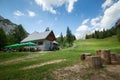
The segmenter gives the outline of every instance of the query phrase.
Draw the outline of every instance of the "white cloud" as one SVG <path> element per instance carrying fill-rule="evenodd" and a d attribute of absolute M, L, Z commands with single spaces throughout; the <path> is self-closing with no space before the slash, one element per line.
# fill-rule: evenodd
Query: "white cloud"
<path fill-rule="evenodd" d="M 74 3 L 78 1 L 76 0 L 35 0 L 35 1 L 37 4 L 38 5 L 43 8 L 41 9 L 44 11 L 48 11 L 54 14 L 58 13 L 57 12 L 54 8 L 57 8 L 63 6 L 61 5 L 66 5 L 68 13 L 69 11 L 70 13 L 73 9 Z"/>
<path fill-rule="evenodd" d="M 35 12 L 31 11 L 28 10 L 28 14 L 31 18 L 32 17 L 36 16 Z"/>
<path fill-rule="evenodd" d="M 120 17 L 120 0 L 114 4 L 109 8 L 105 10 L 103 17 L 101 21 L 101 26 L 104 27 L 109 27 L 113 25 L 114 25 L 114 24 Z"/>
<path fill-rule="evenodd" d="M 114 3 L 113 0 L 106 0 L 102 5 L 103 10 L 104 9 L 110 6 Z"/>
<path fill-rule="evenodd" d="M 85 19 L 82 23 L 76 30 L 78 32 L 84 31 L 88 30 L 88 26 L 87 25 L 90 19 Z"/>
<path fill-rule="evenodd" d="M 83 30 L 85 31 L 86 30 L 90 30 L 88 31 L 94 32 L 96 30 L 102 31 L 103 29 L 107 29 L 112 27 L 112 25 L 113 27 L 115 23 L 119 18 L 120 20 L 120 0 L 118 1 L 104 10 L 103 15 L 99 16 L 96 17 L 88 20 L 84 20 L 81 25 L 82 26 L 79 26 L 76 30 L 76 32 L 80 31 L 79 32 Z M 89 26 L 89 29 L 86 28 Z M 78 37 L 78 34 L 77 35 Z"/>
<path fill-rule="evenodd" d="M 56 35 L 56 38 L 60 37 L 60 35 Z"/>
<path fill-rule="evenodd" d="M 99 23 L 102 17 L 103 16 L 99 16 L 90 20 L 92 21 L 90 22 L 91 24 L 91 26 L 95 27 L 99 27 L 100 25 L 100 23 Z"/>
<path fill-rule="evenodd" d="M 86 19 L 82 22 L 83 26 L 85 24 L 87 24 L 87 22 L 91 19 Z"/>
<path fill-rule="evenodd" d="M 76 30 L 77 32 L 84 31 L 88 30 L 88 26 L 86 25 L 83 25 L 79 26 Z"/>
<path fill-rule="evenodd" d="M 88 25 L 87 25 L 90 19 L 85 19 L 82 23 L 76 30 L 76 31 L 75 35 L 77 39 L 85 39 L 85 34 L 83 33 L 89 31 L 89 29 Z"/>
<path fill-rule="evenodd" d="M 70 13 L 73 9 L 74 3 L 78 1 L 76 0 L 68 0 L 68 4 L 69 3 L 67 7 L 67 11 Z"/>
<path fill-rule="evenodd" d="M 24 16 L 24 12 L 23 14 L 22 12 L 18 10 L 13 13 L 15 16 Z"/>

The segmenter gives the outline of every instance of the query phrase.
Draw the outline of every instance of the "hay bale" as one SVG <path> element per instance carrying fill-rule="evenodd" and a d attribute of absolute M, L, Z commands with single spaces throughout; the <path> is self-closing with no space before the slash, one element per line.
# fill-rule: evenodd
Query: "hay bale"
<path fill-rule="evenodd" d="M 97 56 L 90 56 L 88 59 L 88 66 L 94 68 L 102 68 L 103 66 L 101 57 Z"/>
<path fill-rule="evenodd" d="M 101 56 L 101 50 L 96 50 L 96 54 L 97 56 Z"/>
<path fill-rule="evenodd" d="M 110 50 L 102 50 L 101 53 L 101 57 L 104 63 L 107 64 L 111 64 L 111 57 Z"/>

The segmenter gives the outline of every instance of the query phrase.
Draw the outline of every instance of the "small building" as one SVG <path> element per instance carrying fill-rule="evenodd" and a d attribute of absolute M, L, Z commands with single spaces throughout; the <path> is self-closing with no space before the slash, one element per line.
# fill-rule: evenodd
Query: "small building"
<path fill-rule="evenodd" d="M 52 49 L 54 46 L 53 42 L 54 43 L 56 39 L 56 38 L 53 32 L 54 31 L 47 31 L 43 32 L 40 32 L 42 33 L 36 32 L 31 33 L 33 34 L 28 35 L 28 37 L 27 37 L 21 41 L 21 43 L 30 42 L 32 42 L 37 44 L 39 45 L 34 47 L 36 47 L 43 51 L 49 50 L 53 50 Z"/>

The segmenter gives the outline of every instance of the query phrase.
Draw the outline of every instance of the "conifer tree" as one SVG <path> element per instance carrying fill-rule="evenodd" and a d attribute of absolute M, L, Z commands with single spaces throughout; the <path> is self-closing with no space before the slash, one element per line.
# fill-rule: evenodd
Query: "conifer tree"
<path fill-rule="evenodd" d="M 67 27 L 66 38 L 66 40 L 69 45 L 69 47 L 73 45 L 73 40 L 74 42 L 73 37 L 73 36 L 70 29 L 68 28 L 70 27 Z"/>
<path fill-rule="evenodd" d="M 60 40 L 60 44 L 63 49 L 64 46 L 64 38 L 62 33 L 61 31 Z"/>
<path fill-rule="evenodd" d="M 46 31 L 50 31 L 49 27 L 48 27 L 44 30 Z"/>

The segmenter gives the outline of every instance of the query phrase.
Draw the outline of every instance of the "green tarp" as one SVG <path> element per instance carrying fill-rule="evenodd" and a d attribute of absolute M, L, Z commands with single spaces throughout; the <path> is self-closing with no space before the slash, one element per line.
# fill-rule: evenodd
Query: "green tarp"
<path fill-rule="evenodd" d="M 20 47 L 20 44 L 14 44 L 10 45 L 4 47 L 6 48 L 15 48 Z"/>
<path fill-rule="evenodd" d="M 31 42 L 27 42 L 27 43 L 15 44 L 9 45 L 4 47 L 7 48 L 17 48 L 25 46 L 37 46 L 37 44 Z"/>
<path fill-rule="evenodd" d="M 24 46 L 37 46 L 37 44 L 30 42 L 26 42 L 28 43 L 22 43 L 19 45 Z"/>

